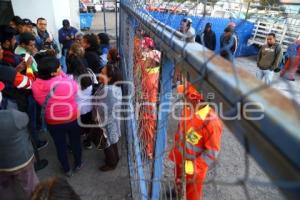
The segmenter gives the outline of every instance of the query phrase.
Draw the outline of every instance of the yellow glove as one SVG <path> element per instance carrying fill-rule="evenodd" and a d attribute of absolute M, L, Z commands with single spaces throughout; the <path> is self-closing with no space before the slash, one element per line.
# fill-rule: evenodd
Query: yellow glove
<path fill-rule="evenodd" d="M 185 173 L 189 175 L 193 175 L 194 173 L 194 165 L 192 161 L 188 160 L 186 160 L 185 163 Z"/>

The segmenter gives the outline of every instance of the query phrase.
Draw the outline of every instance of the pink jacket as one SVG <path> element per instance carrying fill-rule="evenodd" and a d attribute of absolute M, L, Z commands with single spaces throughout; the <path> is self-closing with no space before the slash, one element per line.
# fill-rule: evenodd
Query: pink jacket
<path fill-rule="evenodd" d="M 34 98 L 41 106 L 45 101 L 46 97 L 54 86 L 56 86 L 55 90 L 48 102 L 45 112 L 45 119 L 48 124 L 62 124 L 70 122 L 76 120 L 79 115 L 78 107 L 76 101 L 76 95 L 78 90 L 78 86 L 76 82 L 70 79 L 67 75 L 62 72 L 61 74 L 48 80 L 43 80 L 38 78 L 33 82 L 32 89 Z"/>

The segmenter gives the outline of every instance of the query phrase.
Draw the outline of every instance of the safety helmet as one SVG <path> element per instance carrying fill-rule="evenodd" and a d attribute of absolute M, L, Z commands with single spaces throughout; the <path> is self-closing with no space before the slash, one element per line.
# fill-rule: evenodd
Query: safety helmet
<path fill-rule="evenodd" d="M 186 22 L 190 22 L 188 23 L 192 24 L 192 19 L 188 17 L 186 17 L 182 19 L 182 21 Z"/>
<path fill-rule="evenodd" d="M 144 37 L 143 42 L 142 40 L 142 44 L 143 48 L 153 48 L 154 46 L 154 42 L 152 38 L 148 37 Z"/>
<path fill-rule="evenodd" d="M 204 98 L 202 94 L 196 90 L 194 86 L 192 84 L 188 83 L 187 87 L 185 89 L 183 84 L 178 85 L 177 88 L 177 93 L 182 94 L 185 92 L 186 99 L 187 98 L 191 100 L 196 100 L 200 101 L 204 100 Z"/>

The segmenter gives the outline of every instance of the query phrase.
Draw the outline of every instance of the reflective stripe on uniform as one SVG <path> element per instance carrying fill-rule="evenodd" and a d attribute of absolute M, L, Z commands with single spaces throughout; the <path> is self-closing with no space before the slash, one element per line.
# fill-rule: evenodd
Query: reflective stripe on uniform
<path fill-rule="evenodd" d="M 214 150 L 210 150 L 197 147 L 192 145 L 188 143 L 186 143 L 186 149 L 196 153 L 199 155 L 192 155 L 186 152 L 185 157 L 186 159 L 191 160 L 195 160 L 198 156 L 202 156 L 202 157 L 209 166 L 217 157 L 219 153 L 219 151 Z M 183 147 L 181 145 L 177 144 L 176 145 L 177 149 L 179 150 L 182 155 L 183 155 Z"/>
<path fill-rule="evenodd" d="M 202 159 L 205 161 L 208 166 L 209 166 L 216 160 L 212 160 L 208 155 L 204 153 L 204 154 L 201 155 Z"/>
<path fill-rule="evenodd" d="M 195 155 L 191 155 L 186 152 L 185 157 L 186 159 L 191 160 L 195 160 L 197 156 Z M 177 149 L 180 151 L 181 155 L 183 155 L 183 147 L 178 144 L 176 144 Z"/>
<path fill-rule="evenodd" d="M 216 158 L 218 157 L 219 151 L 213 150 L 205 150 L 205 153 L 211 157 Z"/>
<path fill-rule="evenodd" d="M 153 68 L 146 68 L 146 72 L 149 74 L 154 74 L 159 73 L 160 67 L 155 67 Z"/>
<path fill-rule="evenodd" d="M 28 81 L 29 81 L 27 76 L 23 76 L 23 80 L 22 81 L 17 87 L 18 88 L 23 88 L 27 85 Z"/>
<path fill-rule="evenodd" d="M 195 146 L 187 142 L 186 143 L 186 148 L 190 149 L 191 150 L 196 153 L 202 153 L 205 149 Z"/>

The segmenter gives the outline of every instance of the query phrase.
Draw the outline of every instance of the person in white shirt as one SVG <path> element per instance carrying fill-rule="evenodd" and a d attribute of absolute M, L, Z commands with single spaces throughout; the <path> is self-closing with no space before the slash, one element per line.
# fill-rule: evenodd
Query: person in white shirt
<path fill-rule="evenodd" d="M 190 18 L 183 18 L 181 21 L 179 31 L 184 34 L 184 40 L 187 42 L 195 42 L 196 33 L 194 28 L 192 26 L 192 19 Z"/>

